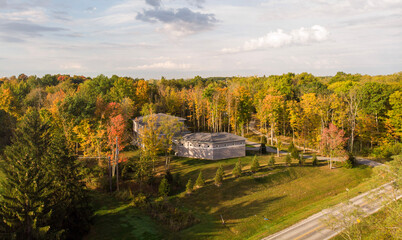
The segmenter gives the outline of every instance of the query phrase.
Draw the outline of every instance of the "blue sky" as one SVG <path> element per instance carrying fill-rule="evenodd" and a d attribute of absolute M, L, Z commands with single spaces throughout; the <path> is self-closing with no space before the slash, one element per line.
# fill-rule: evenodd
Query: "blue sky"
<path fill-rule="evenodd" d="M 402 71 L 402 0 L 250 0 L 246 1 L 208 0 L 135 0 L 131 1 L 83 0 L 56 1 L 46 0 L 0 0 L 0 76 L 10 76 L 22 73 L 41 76 L 45 74 L 80 74 L 88 76 L 107 75 L 120 75 L 147 78 L 187 78 L 199 75 L 204 77 L 215 76 L 243 76 L 309 72 L 315 75 L 333 75 L 340 71 L 376 75 Z"/>

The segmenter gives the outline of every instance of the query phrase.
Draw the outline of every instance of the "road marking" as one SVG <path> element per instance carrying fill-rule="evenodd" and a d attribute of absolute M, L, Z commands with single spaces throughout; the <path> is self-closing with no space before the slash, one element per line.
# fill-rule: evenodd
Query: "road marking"
<path fill-rule="evenodd" d="M 297 240 L 300 239 L 309 234 L 316 231 L 317 230 L 324 227 L 321 223 L 319 226 L 301 235 L 293 239 L 293 240 Z"/>

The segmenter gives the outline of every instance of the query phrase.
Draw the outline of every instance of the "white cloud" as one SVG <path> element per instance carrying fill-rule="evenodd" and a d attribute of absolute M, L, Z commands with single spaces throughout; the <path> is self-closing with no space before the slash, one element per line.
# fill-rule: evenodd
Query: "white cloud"
<path fill-rule="evenodd" d="M 143 65 L 135 67 L 134 69 L 144 70 L 153 69 L 167 69 L 171 70 L 178 69 L 186 69 L 190 68 L 190 64 L 188 64 L 180 63 L 180 64 L 169 61 L 165 61 L 165 62 L 156 63 L 147 65 Z"/>
<path fill-rule="evenodd" d="M 316 42 L 321 42 L 327 40 L 329 35 L 329 31 L 326 28 L 319 25 L 315 25 L 310 28 L 303 28 L 293 30 L 288 33 L 285 32 L 281 29 L 267 33 L 265 36 L 250 40 L 246 41 L 242 47 L 232 48 L 226 48 L 222 49 L 222 52 L 227 53 L 234 53 L 244 51 L 250 51 L 259 49 L 272 48 L 277 48 L 285 46 L 294 45 L 303 45 Z"/>
<path fill-rule="evenodd" d="M 68 64 L 64 64 L 60 65 L 60 68 L 66 70 L 76 70 L 83 69 L 82 65 L 81 65 L 77 63 L 66 63 Z"/>

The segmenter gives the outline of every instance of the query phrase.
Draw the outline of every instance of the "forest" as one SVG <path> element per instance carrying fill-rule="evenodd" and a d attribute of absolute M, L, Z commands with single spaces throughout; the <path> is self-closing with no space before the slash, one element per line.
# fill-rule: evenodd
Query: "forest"
<path fill-rule="evenodd" d="M 325 154 L 322 144 L 323 133 L 332 125 L 343 131 L 346 143 L 342 149 L 354 155 L 386 159 L 402 153 L 402 72 L 386 75 L 372 76 L 339 72 L 334 76 L 318 77 L 308 73 L 244 77 L 216 77 L 204 78 L 197 76 L 191 79 L 153 79 L 147 80 L 138 78 L 100 75 L 96 77 L 62 75 L 28 76 L 24 74 L 0 79 L 0 152 L 1 156 L 0 172 L 7 180 L 0 185 L 1 196 L 0 217 L 4 220 L 0 224 L 0 236 L 12 239 L 71 239 L 88 232 L 89 227 L 90 207 L 88 203 L 88 188 L 108 188 L 107 179 L 93 185 L 93 178 L 100 176 L 104 162 L 89 171 L 81 159 L 90 158 L 113 157 L 118 139 L 118 151 L 125 153 L 137 148 L 133 144 L 133 118 L 154 113 L 165 113 L 187 119 L 186 124 L 191 132 L 229 132 L 246 137 L 252 129 L 265 135 L 265 144 L 280 147 L 280 139 L 285 139 L 304 149 L 312 149 Z M 142 183 L 142 176 L 128 160 L 129 156 L 122 155 L 122 177 L 128 179 L 131 174 Z M 146 157 L 138 157 L 138 162 L 147 161 Z M 29 195 L 29 203 L 24 202 L 25 194 Z M 148 175 L 156 175 L 155 170 L 149 170 Z M 64 216 L 61 220 L 56 216 Z M 77 221 L 82 223 L 77 227 Z"/>

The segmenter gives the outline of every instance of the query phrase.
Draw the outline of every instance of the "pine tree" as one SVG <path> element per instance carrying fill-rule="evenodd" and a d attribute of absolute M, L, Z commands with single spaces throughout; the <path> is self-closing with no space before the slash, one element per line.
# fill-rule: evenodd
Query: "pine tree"
<path fill-rule="evenodd" d="M 286 163 L 287 166 L 291 166 L 292 160 L 291 155 L 289 154 L 287 154 L 285 159 Z"/>
<path fill-rule="evenodd" d="M 160 183 L 159 188 L 159 196 L 162 197 L 167 197 L 170 191 L 170 187 L 167 179 L 165 178 L 164 177 Z"/>
<path fill-rule="evenodd" d="M 198 177 L 195 183 L 196 188 L 200 188 L 204 186 L 205 185 L 205 181 L 203 177 L 202 171 L 200 170 Z"/>
<path fill-rule="evenodd" d="M 191 194 L 191 193 L 193 190 L 193 184 L 191 180 L 192 179 L 189 179 L 186 185 L 186 192 L 187 194 Z"/>
<path fill-rule="evenodd" d="M 318 162 L 317 157 L 314 153 L 312 160 L 312 164 L 313 166 L 317 166 Z"/>
<path fill-rule="evenodd" d="M 71 155 L 66 145 L 66 140 L 61 129 L 52 120 L 49 113 L 45 111 L 39 112 L 29 109 L 19 124 L 13 139 L 13 144 L 6 149 L 4 158 L 0 166 L 6 180 L 1 184 L 0 211 L 1 221 L 7 224 L 6 232 L 14 232 L 14 237 L 24 239 L 47 238 L 80 238 L 89 228 L 89 210 L 86 199 L 86 194 L 81 183 L 75 160 Z"/>
<path fill-rule="evenodd" d="M 220 165 L 220 166 L 217 170 L 215 177 L 215 185 L 217 186 L 221 186 L 221 185 L 223 181 L 223 177 L 224 173 L 222 165 Z"/>
<path fill-rule="evenodd" d="M 252 161 L 252 163 L 250 169 L 253 173 L 257 172 L 259 170 L 260 166 L 259 162 L 256 156 L 255 155 Z"/>
<path fill-rule="evenodd" d="M 301 155 L 300 153 L 299 158 L 299 165 L 301 166 L 305 164 L 305 160 L 302 153 Z"/>
<path fill-rule="evenodd" d="M 13 140 L 13 144 L 5 149 L 4 158 L 1 164 L 1 170 L 4 174 L 5 178 L 1 185 L 0 210 L 1 221 L 7 225 L 6 232 L 13 232 L 13 237 L 19 239 L 31 239 L 55 237 L 58 234 L 50 230 L 54 189 L 50 188 L 53 179 L 50 174 L 50 170 L 46 163 L 49 157 L 48 150 L 50 143 L 50 125 L 42 123 L 38 111 L 28 111 L 22 120 L 17 129 Z"/>
<path fill-rule="evenodd" d="M 269 160 L 269 166 L 274 166 L 275 164 L 275 159 L 273 155 L 272 154 Z"/>
<path fill-rule="evenodd" d="M 236 163 L 234 168 L 232 172 L 233 176 L 236 178 L 241 176 L 242 172 L 242 166 L 240 158 L 237 163 Z"/>

